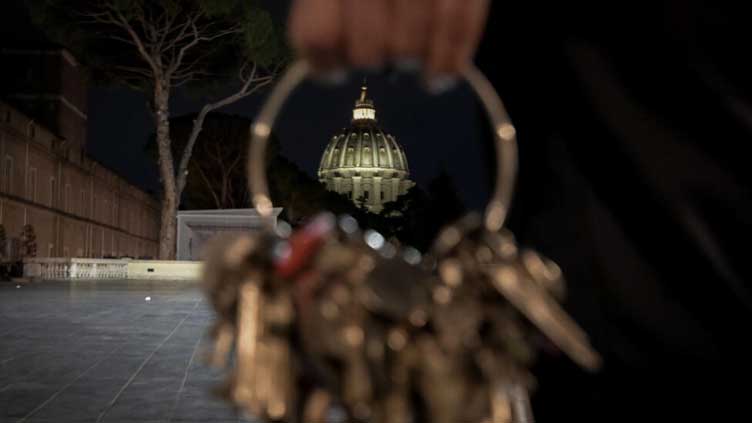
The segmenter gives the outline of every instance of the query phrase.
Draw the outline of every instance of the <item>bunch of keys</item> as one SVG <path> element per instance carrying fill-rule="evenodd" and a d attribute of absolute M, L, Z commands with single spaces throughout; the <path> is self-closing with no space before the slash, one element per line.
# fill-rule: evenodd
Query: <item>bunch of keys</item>
<path fill-rule="evenodd" d="M 468 422 L 519 423 L 533 421 L 527 393 L 534 387 L 534 377 L 527 371 L 535 357 L 540 332 L 585 369 L 596 370 L 601 362 L 584 333 L 558 304 L 565 287 L 559 267 L 532 251 L 519 250 L 513 237 L 503 226 L 516 172 L 516 137 L 499 98 L 480 72 L 471 67 L 463 74 L 483 103 L 495 128 L 498 165 L 496 192 L 483 218 L 471 215 L 441 231 L 433 248 L 424 258 L 416 249 L 392 247 L 378 232 L 361 230 L 354 218 L 322 214 L 290 236 L 270 227 L 256 233 L 217 238 L 209 249 L 205 277 L 208 296 L 217 313 L 212 360 L 216 365 L 233 367 L 224 390 L 230 400 L 252 415 L 274 421 L 324 422 L 334 407 L 344 411 L 347 421 L 392 422 Z M 252 129 L 249 175 L 254 204 L 262 216 L 270 216 L 271 210 L 263 164 L 264 150 L 274 120 L 288 94 L 309 73 L 306 63 L 293 64 L 272 93 Z"/>

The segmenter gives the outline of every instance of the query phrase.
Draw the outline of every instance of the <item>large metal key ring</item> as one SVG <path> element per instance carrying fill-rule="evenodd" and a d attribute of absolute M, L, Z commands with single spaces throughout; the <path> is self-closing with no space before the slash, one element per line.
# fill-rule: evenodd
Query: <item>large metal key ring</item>
<path fill-rule="evenodd" d="M 495 144 L 497 169 L 494 193 L 486 209 L 484 221 L 487 230 L 496 231 L 503 227 L 508 213 L 513 193 L 517 171 L 517 151 L 516 132 L 501 100 L 493 87 L 484 75 L 473 65 L 468 65 L 461 73 L 479 99 L 485 110 L 493 129 Z M 305 61 L 296 61 L 286 72 L 271 93 L 251 128 L 251 139 L 247 169 L 253 204 L 262 217 L 270 217 L 272 212 L 272 203 L 269 194 L 264 157 L 267 145 L 274 123 L 282 107 L 293 90 L 312 73 L 310 67 Z"/>

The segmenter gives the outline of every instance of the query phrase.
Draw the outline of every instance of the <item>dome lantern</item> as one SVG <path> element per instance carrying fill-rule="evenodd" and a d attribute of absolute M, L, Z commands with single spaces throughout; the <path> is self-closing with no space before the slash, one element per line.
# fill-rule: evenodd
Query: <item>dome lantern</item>
<path fill-rule="evenodd" d="M 367 98 L 367 86 L 365 82 L 361 88 L 361 93 L 360 98 L 356 101 L 354 110 L 353 111 L 353 122 L 364 121 L 376 121 L 375 113 L 376 114 L 375 108 L 372 101 Z"/>

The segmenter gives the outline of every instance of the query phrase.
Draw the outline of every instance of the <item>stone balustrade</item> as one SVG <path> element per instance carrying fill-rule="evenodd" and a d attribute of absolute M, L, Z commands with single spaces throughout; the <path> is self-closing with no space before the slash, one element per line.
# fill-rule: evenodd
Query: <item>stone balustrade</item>
<path fill-rule="evenodd" d="M 199 280 L 203 263 L 198 262 L 115 259 L 61 258 L 31 258 L 24 260 L 24 277 L 45 280 L 96 280 L 119 279 L 152 279 L 175 280 Z"/>
<path fill-rule="evenodd" d="M 70 280 L 93 279 L 127 279 L 127 272 L 128 260 L 102 259 L 72 258 L 33 258 L 24 260 L 24 276 L 46 280 Z"/>

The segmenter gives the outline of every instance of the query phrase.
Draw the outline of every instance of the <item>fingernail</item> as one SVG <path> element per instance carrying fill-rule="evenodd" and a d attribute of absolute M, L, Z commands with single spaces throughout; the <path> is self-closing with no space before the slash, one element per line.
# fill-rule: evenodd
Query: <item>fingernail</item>
<path fill-rule="evenodd" d="M 402 72 L 409 73 L 415 73 L 419 72 L 422 67 L 422 62 L 420 59 L 412 57 L 407 57 L 394 60 L 394 65 L 397 70 Z"/>
<path fill-rule="evenodd" d="M 347 71 L 343 69 L 336 69 L 323 72 L 318 74 L 315 78 L 316 81 L 327 85 L 333 85 L 337 86 L 342 85 L 347 81 L 348 75 Z"/>
<path fill-rule="evenodd" d="M 457 80 L 455 77 L 447 75 L 438 75 L 433 77 L 429 78 L 426 84 L 426 89 L 430 94 L 437 95 L 445 93 L 457 85 Z"/>

